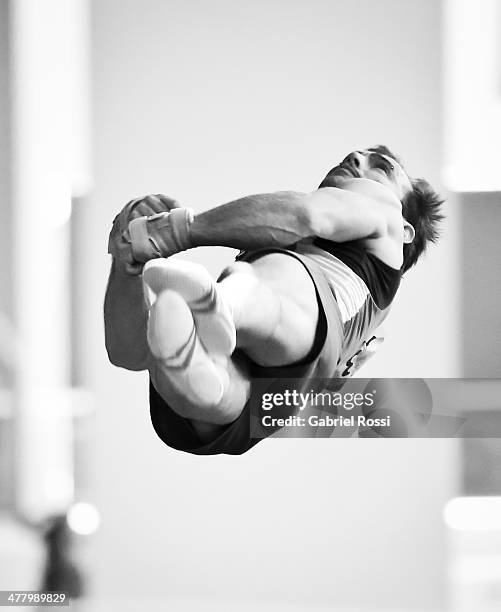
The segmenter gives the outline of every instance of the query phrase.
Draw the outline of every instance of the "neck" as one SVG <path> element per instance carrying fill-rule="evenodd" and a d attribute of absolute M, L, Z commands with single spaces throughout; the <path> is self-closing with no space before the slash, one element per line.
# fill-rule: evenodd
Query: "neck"
<path fill-rule="evenodd" d="M 379 201 L 394 205 L 398 205 L 401 209 L 401 202 L 395 193 L 388 187 L 374 180 L 363 178 L 352 178 L 343 182 L 342 189 L 357 192 Z"/>

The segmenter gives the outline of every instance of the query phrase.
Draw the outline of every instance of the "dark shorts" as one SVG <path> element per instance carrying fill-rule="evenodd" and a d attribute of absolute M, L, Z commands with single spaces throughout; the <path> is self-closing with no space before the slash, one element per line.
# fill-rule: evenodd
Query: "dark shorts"
<path fill-rule="evenodd" d="M 299 362 L 283 367 L 264 368 L 250 362 L 252 379 L 291 379 L 304 380 L 306 385 L 309 379 L 334 378 L 340 355 L 342 342 L 342 331 L 341 316 L 334 296 L 323 273 L 317 265 L 307 257 L 288 250 L 276 248 L 268 248 L 245 253 L 237 258 L 241 261 L 250 262 L 258 258 L 271 253 L 280 252 L 297 259 L 303 264 L 312 279 L 315 286 L 319 310 L 319 317 L 313 346 L 308 356 Z M 157 392 L 150 380 L 150 413 L 154 430 L 163 442 L 174 449 L 200 455 L 224 454 L 237 455 L 243 454 L 258 443 L 262 438 L 251 438 L 251 426 L 250 401 L 246 404 L 238 418 L 230 424 L 210 443 L 201 442 L 190 422 L 173 411 Z"/>

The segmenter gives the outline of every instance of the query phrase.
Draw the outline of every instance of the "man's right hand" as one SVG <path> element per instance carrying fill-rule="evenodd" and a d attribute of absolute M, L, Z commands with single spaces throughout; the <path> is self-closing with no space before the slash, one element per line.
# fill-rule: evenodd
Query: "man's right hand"
<path fill-rule="evenodd" d="M 113 224 L 109 237 L 108 246 L 108 251 L 113 257 L 120 271 L 133 276 L 140 275 L 144 266 L 144 262 L 138 262 L 133 258 L 130 240 L 128 233 L 128 228 L 130 221 L 138 217 L 149 216 L 162 212 L 168 212 L 175 208 L 180 208 L 180 204 L 175 200 L 167 196 L 160 194 L 156 194 L 137 198 L 129 202 L 115 218 Z"/>

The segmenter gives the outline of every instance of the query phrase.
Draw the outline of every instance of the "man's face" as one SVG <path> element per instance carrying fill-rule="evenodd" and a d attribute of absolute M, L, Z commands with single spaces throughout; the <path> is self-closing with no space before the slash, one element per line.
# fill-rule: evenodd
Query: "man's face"
<path fill-rule="evenodd" d="M 411 181 L 399 163 L 394 159 L 388 155 L 380 153 L 370 149 L 352 152 L 337 166 L 330 171 L 324 180 L 323 185 L 342 188 L 345 181 L 355 178 L 363 178 L 373 180 L 387 187 L 402 201 L 404 198 L 412 189 Z"/>

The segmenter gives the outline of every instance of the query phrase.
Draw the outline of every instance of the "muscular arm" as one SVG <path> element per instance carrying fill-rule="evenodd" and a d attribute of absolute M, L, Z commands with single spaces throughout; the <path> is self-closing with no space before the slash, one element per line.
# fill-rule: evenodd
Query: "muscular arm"
<path fill-rule="evenodd" d="M 170 211 L 180 206 L 176 200 L 160 194 L 131 200 L 114 219 L 108 242 L 108 252 L 113 255 L 111 268 L 105 295 L 104 310 L 105 342 L 109 359 L 114 365 L 136 371 L 147 369 L 150 361 L 150 353 L 146 338 L 148 312 L 144 301 L 142 281 L 140 276 L 142 265 L 134 261 L 129 244 L 123 237 L 124 231 L 132 219 L 142 216 L 149 216 L 157 213 Z"/>
<path fill-rule="evenodd" d="M 269 246 L 287 246 L 309 237 L 316 236 L 340 242 L 371 237 L 377 237 L 386 231 L 387 222 L 383 205 L 376 200 L 366 195 L 343 189 L 328 187 L 310 193 L 284 192 L 248 196 L 212 209 L 196 216 L 190 230 L 190 235 L 193 246 L 225 246 L 247 250 Z"/>
<path fill-rule="evenodd" d="M 113 260 L 105 296 L 104 310 L 105 338 L 107 352 L 111 363 L 117 366 L 136 371 L 148 369 L 149 350 L 146 339 L 147 317 L 147 311 L 143 296 L 141 276 L 132 276 L 122 271 L 115 260 Z"/>
<path fill-rule="evenodd" d="M 365 193 L 330 187 L 321 189 L 311 193 L 285 192 L 248 196 L 212 209 L 196 216 L 190 227 L 190 238 L 193 246 L 225 246 L 245 250 L 274 246 L 286 247 L 304 238 L 316 236 L 340 242 L 384 235 L 387 228 L 388 203 L 382 203 L 376 188 L 375 197 L 371 197 L 372 191 L 367 195 L 367 180 L 361 185 Z M 142 370 L 148 367 L 149 351 L 146 340 L 147 312 L 143 297 L 141 278 L 126 273 L 114 258 L 105 297 L 105 329 L 106 345 L 110 361 L 118 366 L 133 370 Z"/>

